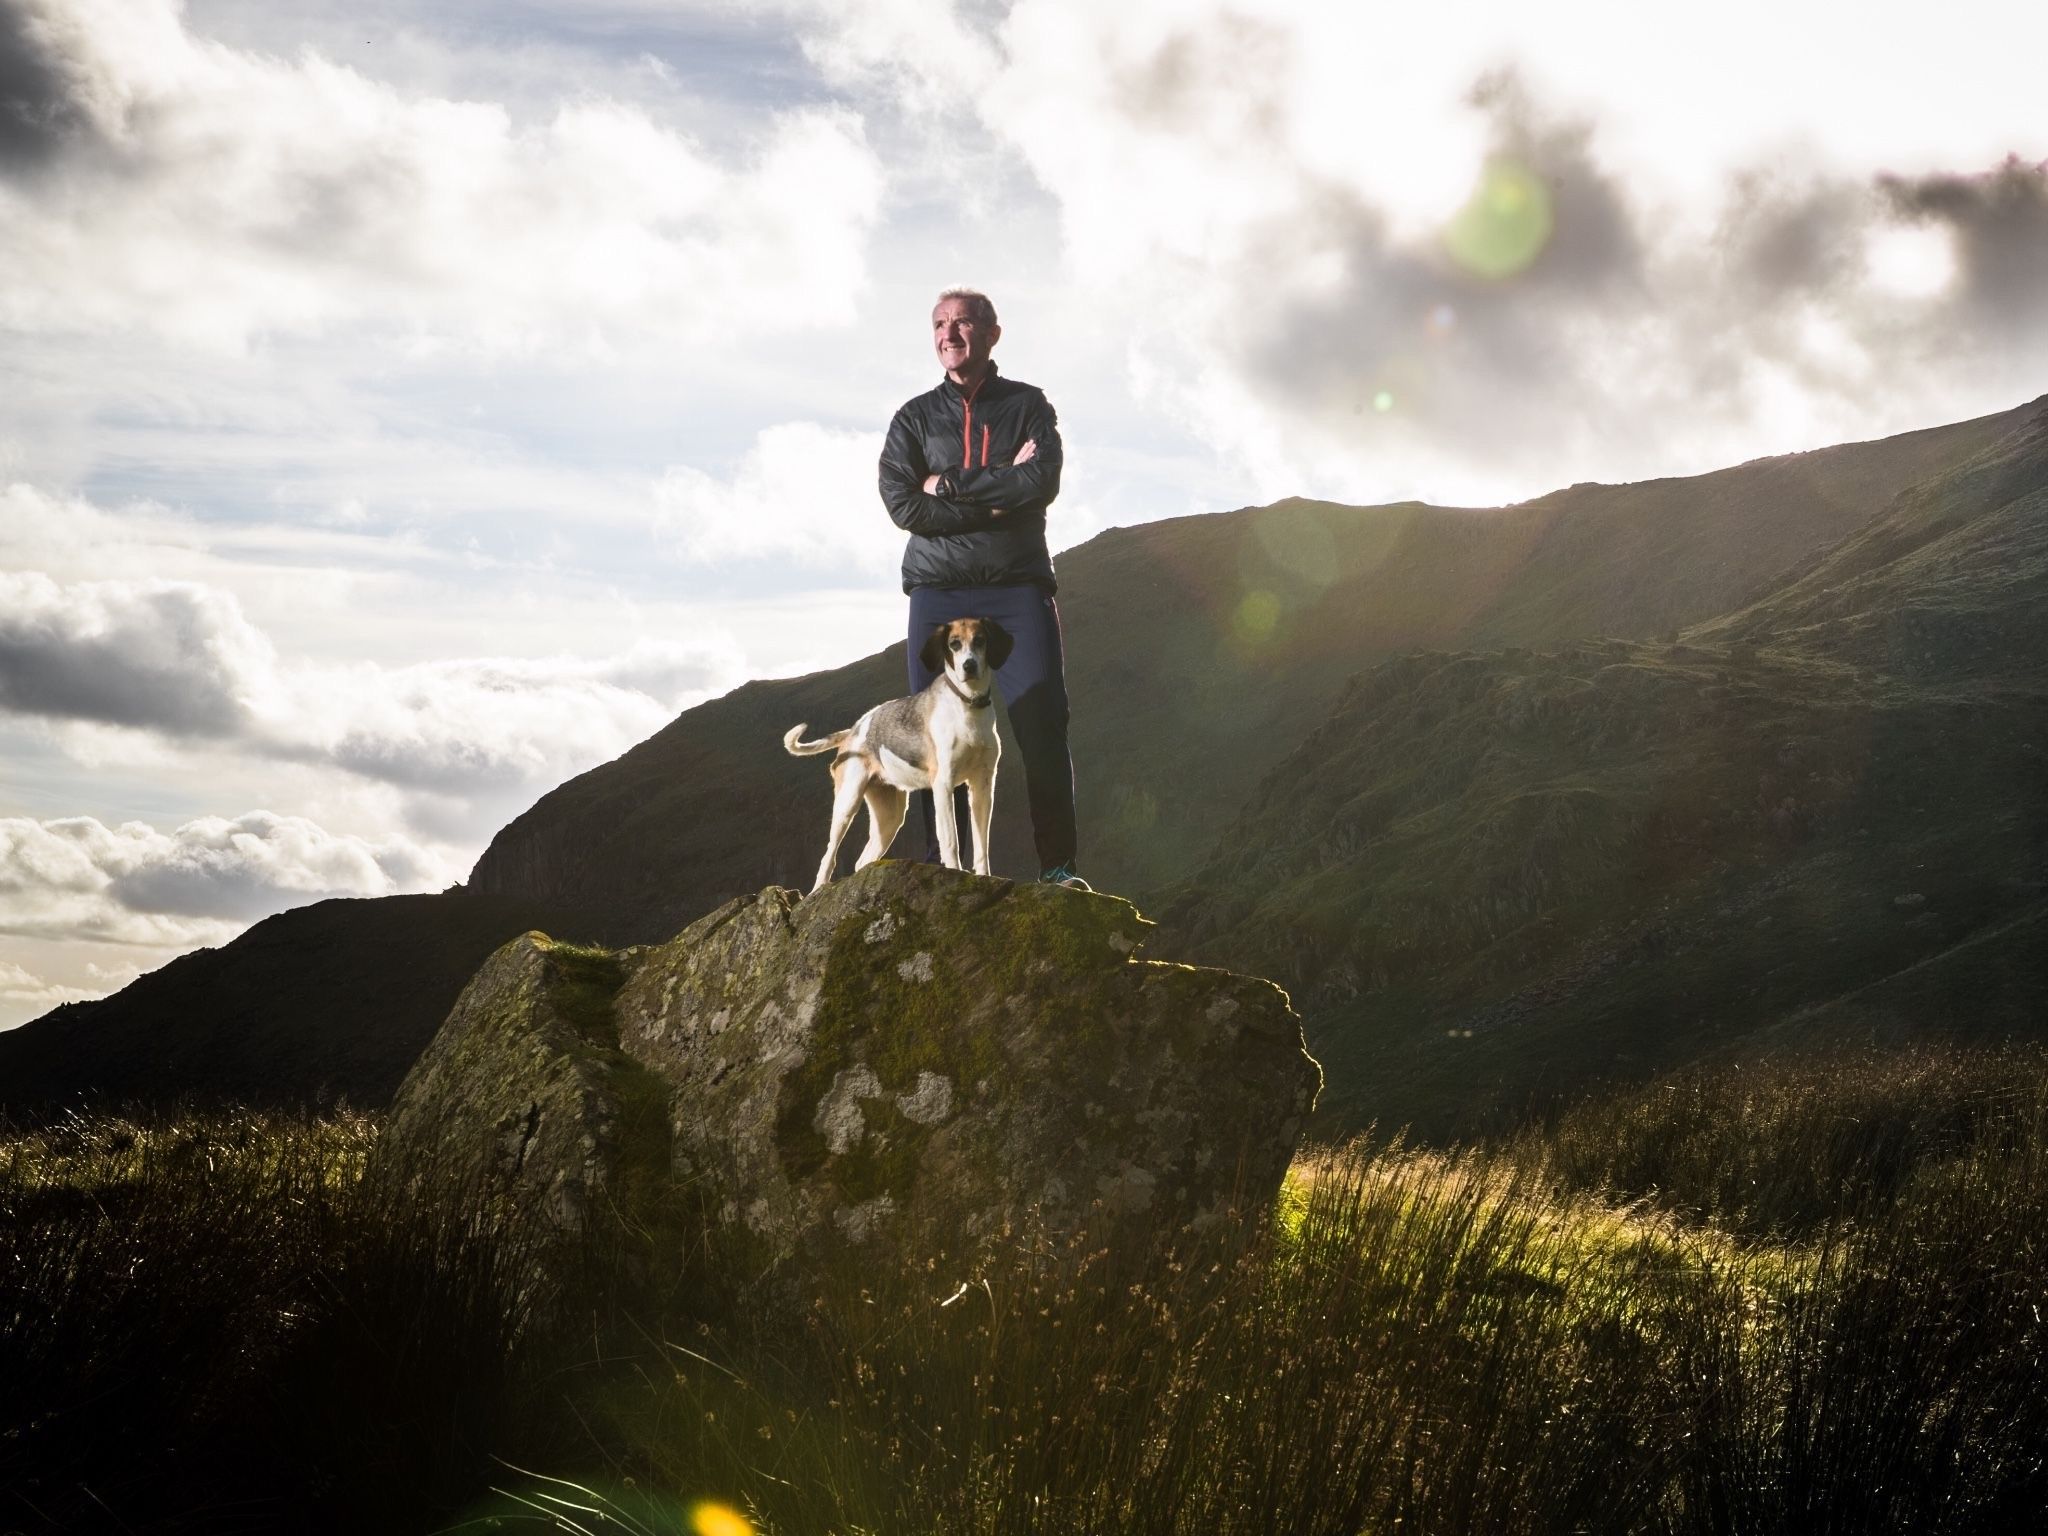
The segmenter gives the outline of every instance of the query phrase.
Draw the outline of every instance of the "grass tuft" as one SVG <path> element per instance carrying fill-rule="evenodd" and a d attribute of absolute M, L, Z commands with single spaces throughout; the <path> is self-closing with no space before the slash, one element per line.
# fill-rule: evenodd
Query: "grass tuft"
<path fill-rule="evenodd" d="M 511 1530 L 782 1536 L 1440 1532 L 2010 1531 L 2048 1500 L 2048 1118 L 2037 1057 L 1910 1052 L 1697 1073 L 1570 1110 L 1552 1127 L 1500 1145 L 1431 1152 L 1372 1138 L 1304 1155 L 1276 1204 L 1137 1260 L 1049 1232 L 1015 1231 L 1000 1262 L 965 1269 L 938 1243 L 819 1292 L 801 1328 L 758 1322 L 729 1288 L 679 1281 L 651 1315 L 625 1316 L 596 1289 L 585 1340 L 539 1337 L 526 1311 L 523 1255 L 452 1201 L 448 1217 L 368 1196 L 359 1179 L 374 1124 L 239 1116 L 83 1121 L 0 1139 L 1 1528 L 31 1531 Z"/>

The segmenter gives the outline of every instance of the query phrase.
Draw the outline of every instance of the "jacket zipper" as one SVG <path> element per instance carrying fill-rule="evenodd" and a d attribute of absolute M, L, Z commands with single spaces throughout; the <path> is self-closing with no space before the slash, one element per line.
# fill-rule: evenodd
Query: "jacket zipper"
<path fill-rule="evenodd" d="M 972 403 L 986 379 L 986 374 L 977 382 L 972 393 L 963 393 L 964 412 L 963 419 L 963 468 L 972 467 L 971 431 L 972 427 Z M 987 428 L 984 424 L 983 435 L 983 465 L 987 460 Z"/>

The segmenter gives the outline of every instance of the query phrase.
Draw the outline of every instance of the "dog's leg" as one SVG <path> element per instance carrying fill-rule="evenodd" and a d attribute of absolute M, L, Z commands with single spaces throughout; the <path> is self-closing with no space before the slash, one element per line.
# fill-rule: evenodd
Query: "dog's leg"
<path fill-rule="evenodd" d="M 865 796 L 869 820 L 869 839 L 856 864 L 856 869 L 863 868 L 886 855 L 901 827 L 907 811 L 908 797 L 904 791 L 877 781 L 868 787 Z"/>
<path fill-rule="evenodd" d="M 814 893 L 830 880 L 841 843 L 862 800 L 866 777 L 857 759 L 850 758 L 835 767 L 834 776 L 835 793 L 828 843 L 812 889 Z"/>
<path fill-rule="evenodd" d="M 959 848 L 959 833 L 954 804 L 954 787 L 959 782 L 950 760 L 944 760 L 934 765 L 933 780 L 934 829 L 937 835 L 941 860 L 945 867 L 957 870 L 963 868 Z"/>
<path fill-rule="evenodd" d="M 991 828 L 995 769 L 992 762 L 985 771 L 968 775 L 967 784 L 975 847 L 974 872 L 985 877 L 990 875 Z"/>

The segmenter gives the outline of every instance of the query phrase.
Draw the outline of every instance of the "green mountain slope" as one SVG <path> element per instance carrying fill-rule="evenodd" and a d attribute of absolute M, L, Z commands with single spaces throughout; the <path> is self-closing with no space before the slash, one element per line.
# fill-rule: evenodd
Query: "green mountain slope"
<path fill-rule="evenodd" d="M 1303 501 L 1114 530 L 1059 558 L 1085 871 L 1106 890 L 1171 891 L 1172 925 L 1153 953 L 1174 956 L 1183 942 L 1283 976 L 1316 1001 L 1387 991 L 1350 937 L 1414 908 L 1401 944 L 1501 981 L 1495 944 L 1514 915 L 1527 967 L 1570 937 L 1569 893 L 1604 888 L 1604 865 L 1579 875 L 1573 837 L 1623 838 L 1655 786 L 1610 804 L 1611 780 L 1571 788 L 1515 778 L 1608 743 L 1543 740 L 1591 689 L 1600 731 L 1642 732 L 1647 699 L 1736 718 L 1745 707 L 1824 718 L 1855 708 L 1835 690 L 1874 688 L 1850 650 L 1757 670 L 1758 635 L 1827 622 L 1821 557 L 1873 519 L 1901 487 L 1961 472 L 2028 475 L 1978 463 L 2041 412 L 2041 402 L 1993 417 L 1635 486 L 1582 485 L 1507 509 L 1361 508 Z M 503 830 L 477 865 L 465 897 L 334 903 L 268 920 L 226 949 L 176 963 L 104 1001 L 74 1005 L 0 1037 L 0 1109 L 67 1084 L 163 1098 L 206 1087 L 259 1104 L 305 1102 L 326 1083 L 376 1103 L 483 952 L 532 923 L 613 945 L 665 939 L 721 901 L 769 883 L 808 886 L 822 844 L 830 795 L 822 765 L 781 752 L 780 734 L 798 721 L 831 729 L 903 687 L 900 646 L 830 672 L 750 684 L 692 710 L 619 759 L 563 784 Z M 1459 802 L 1459 753 L 1486 762 L 1496 704 L 1458 701 L 1497 660 L 1409 660 L 1343 694 L 1357 672 L 1416 649 L 1555 648 L 1614 636 L 1567 659 L 1521 656 L 1502 717 L 1535 720 L 1526 761 L 1494 761 L 1485 804 Z M 997 872 L 1033 872 L 1021 772 L 1013 755 L 998 796 Z M 1436 842 L 1416 844 L 1412 871 L 1382 893 L 1384 826 L 1434 807 Z M 1385 759 L 1365 760 L 1382 693 L 1408 735 Z M 1848 730 L 1946 731 L 1944 725 L 1865 711 Z M 1683 652 L 1662 639 L 1705 620 L 1752 629 L 1705 631 Z M 1686 872 L 1705 859 L 1675 836 L 1655 843 Z M 1297 850 L 1293 865 L 1241 869 L 1270 847 Z M 425 953 L 450 957 L 417 986 L 410 982 Z M 1914 547 L 1924 562 L 1944 558 L 1941 537 Z M 326 1063 L 354 1050 L 363 1059 L 339 1076 Z M 1567 915 L 1531 927 L 1536 901 Z M 1688 834 L 1712 848 L 1723 822 Z"/>
<path fill-rule="evenodd" d="M 1149 905 L 1162 916 L 1161 949 L 1271 974 L 1294 990 L 1331 1079 L 1332 1124 L 1411 1120 L 1432 1133 L 1615 1073 L 1641 1073 L 1743 1040 L 1845 1030 L 2040 1033 L 2048 978 L 2048 755 L 2048 411 L 2035 411 L 1982 453 L 1902 494 L 1877 519 L 1739 610 L 1661 642 L 1606 640 L 1553 653 L 1415 654 L 1376 668 L 1349 687 L 1329 720 L 1272 772 L 1207 862 Z"/>
<path fill-rule="evenodd" d="M 1472 511 L 1407 504 L 1366 509 L 1303 501 L 1113 530 L 1059 558 L 1084 870 L 1105 890 L 1145 890 L 1191 871 L 1269 769 L 1325 716 L 1343 681 L 1362 667 L 1415 647 L 1546 646 L 1589 636 L 1649 637 L 1719 614 L 1748 599 L 1788 565 L 1860 526 L 1906 483 L 1975 458 L 2025 416 L 2022 410 L 1883 440 L 1767 459 L 1688 479 L 1572 488 L 1517 507 Z M 839 725 L 903 687 L 900 646 L 848 667 L 799 679 L 756 683 L 692 710 L 623 758 L 563 785 L 502 831 L 477 865 L 470 886 L 585 911 L 610 943 L 660 940 L 718 902 L 771 881 L 807 886 L 822 844 L 829 796 L 818 764 L 788 760 L 776 743 L 790 724 Z M 1016 757 L 998 795 L 997 872 L 1035 873 Z"/>
<path fill-rule="evenodd" d="M 2048 408 L 2027 414 L 2001 439 L 1950 472 L 1912 486 L 1878 516 L 1837 545 L 1804 560 L 1758 600 L 1695 629 L 1702 639 L 1784 644 L 1891 675 L 1934 682 L 2038 685 L 2048 653 L 2048 605 L 2041 601 L 2042 530 L 2048 521 Z"/>

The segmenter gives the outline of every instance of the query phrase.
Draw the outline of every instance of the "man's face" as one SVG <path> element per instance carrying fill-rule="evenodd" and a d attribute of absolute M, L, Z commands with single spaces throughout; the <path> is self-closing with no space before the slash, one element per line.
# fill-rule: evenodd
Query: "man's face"
<path fill-rule="evenodd" d="M 942 366 L 949 375 L 977 375 L 985 368 L 993 346 L 1000 335 L 1000 327 L 980 319 L 970 301 L 955 298 L 941 301 L 934 310 L 932 320 L 935 351 Z"/>

